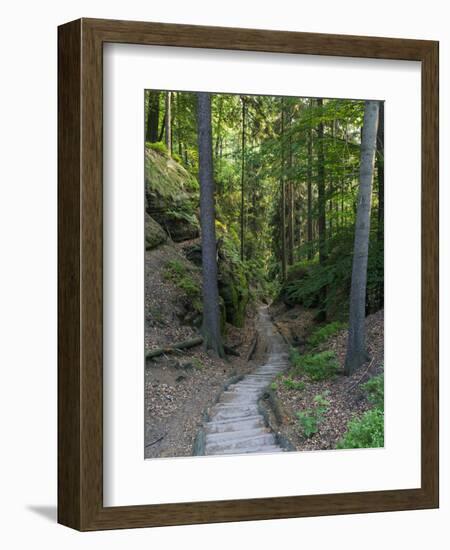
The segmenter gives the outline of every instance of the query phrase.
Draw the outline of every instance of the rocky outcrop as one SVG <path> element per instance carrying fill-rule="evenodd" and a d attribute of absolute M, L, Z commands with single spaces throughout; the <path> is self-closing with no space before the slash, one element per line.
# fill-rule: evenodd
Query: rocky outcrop
<path fill-rule="evenodd" d="M 250 298 L 249 286 L 245 272 L 242 263 L 234 258 L 229 249 L 233 244 L 222 236 L 218 241 L 218 281 L 219 295 L 223 301 L 225 316 L 225 320 L 229 323 L 237 327 L 241 327 L 244 325 L 246 309 Z M 199 267 L 201 267 L 201 245 L 198 243 L 184 247 L 184 253 L 187 259 Z"/>
<path fill-rule="evenodd" d="M 167 234 L 159 224 L 147 213 L 145 215 L 145 244 L 146 250 L 153 249 L 167 241 Z"/>
<path fill-rule="evenodd" d="M 179 242 L 196 238 L 199 234 L 199 225 L 197 213 L 198 195 L 198 182 L 183 166 L 162 152 L 155 151 L 148 147 L 145 151 L 145 179 L 147 212 L 166 232 L 173 241 Z"/>

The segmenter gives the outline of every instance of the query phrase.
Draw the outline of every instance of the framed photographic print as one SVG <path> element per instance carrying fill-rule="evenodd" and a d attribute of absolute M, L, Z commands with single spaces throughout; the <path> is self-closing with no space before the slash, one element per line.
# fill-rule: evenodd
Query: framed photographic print
<path fill-rule="evenodd" d="M 59 27 L 58 226 L 59 233 L 58 522 L 83 531 L 92 530 L 435 508 L 438 504 L 438 42 L 428 41 L 83 19 Z"/>

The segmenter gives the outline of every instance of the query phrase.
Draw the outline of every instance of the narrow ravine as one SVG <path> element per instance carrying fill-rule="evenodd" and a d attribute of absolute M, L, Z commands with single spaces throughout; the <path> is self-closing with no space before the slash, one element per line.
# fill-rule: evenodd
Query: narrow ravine
<path fill-rule="evenodd" d="M 212 409 L 209 415 L 209 421 L 204 424 L 204 455 L 216 455 L 281 452 L 284 450 L 277 442 L 275 434 L 267 427 L 258 406 L 258 401 L 267 387 L 277 375 L 288 367 L 288 358 L 287 347 L 282 337 L 275 328 L 271 320 L 266 306 L 261 306 L 258 312 L 258 325 L 259 341 L 266 345 L 266 358 L 263 364 L 258 367 L 251 373 L 246 375 L 239 381 L 231 385 L 221 395 L 218 402 Z"/>

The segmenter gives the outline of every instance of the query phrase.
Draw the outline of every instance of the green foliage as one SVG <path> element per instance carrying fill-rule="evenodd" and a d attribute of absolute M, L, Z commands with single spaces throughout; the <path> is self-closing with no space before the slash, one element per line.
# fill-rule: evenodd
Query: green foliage
<path fill-rule="evenodd" d="M 316 329 L 314 331 L 307 340 L 308 346 L 315 347 L 322 343 L 326 341 L 332 336 L 341 330 L 347 327 L 346 324 L 338 321 L 334 321 Z"/>
<path fill-rule="evenodd" d="M 289 270 L 286 282 L 282 285 L 279 296 L 287 305 L 292 306 L 298 304 L 308 308 L 313 307 L 326 312 L 328 317 L 345 321 L 348 310 L 353 256 L 354 228 L 353 224 L 341 229 L 339 233 L 328 239 L 326 244 L 328 251 L 325 263 L 320 264 L 317 257 L 310 261 L 302 260 L 293 265 Z M 370 236 L 367 278 L 367 308 L 368 314 L 382 307 L 384 271 L 384 252 L 383 243 L 378 241 L 377 232 L 373 231 Z M 299 248 L 299 255 L 307 254 L 307 246 Z"/>
<path fill-rule="evenodd" d="M 219 278 L 218 283 L 220 295 L 224 301 L 227 321 L 235 326 L 240 327 L 244 325 L 246 309 L 250 298 L 249 287 L 245 266 L 241 260 L 239 254 L 239 244 L 236 235 L 223 224 L 216 220 L 216 233 L 218 237 L 219 244 L 218 248 L 219 256 Z"/>
<path fill-rule="evenodd" d="M 195 226 L 199 227 L 199 222 L 193 207 L 192 203 L 187 202 L 181 205 L 179 205 L 178 209 L 170 209 L 170 208 L 166 211 L 167 215 L 173 219 L 183 220 Z"/>
<path fill-rule="evenodd" d="M 348 423 L 347 430 L 344 436 L 337 444 L 337 449 L 366 448 L 384 447 L 384 374 L 382 373 L 373 377 L 361 387 L 368 395 L 368 400 L 373 404 L 373 408 L 366 412 L 359 418 L 354 418 Z"/>
<path fill-rule="evenodd" d="M 146 147 L 154 151 L 163 155 L 168 156 L 168 151 L 165 143 L 163 142 L 146 142 Z"/>
<path fill-rule="evenodd" d="M 298 423 L 305 437 L 309 438 L 310 437 L 319 431 L 319 425 L 323 422 L 325 414 L 328 410 L 330 403 L 326 398 L 329 392 L 324 392 L 324 394 L 319 394 L 315 396 L 313 403 L 313 407 L 297 413 Z"/>
<path fill-rule="evenodd" d="M 328 319 L 345 321 L 348 310 L 358 183 L 363 101 L 324 98 L 321 108 L 314 99 L 296 97 L 248 96 L 229 94 L 212 94 L 212 133 L 214 178 L 216 189 L 216 216 L 226 235 L 223 240 L 218 230 L 220 262 L 226 263 L 221 284 L 229 322 L 242 327 L 248 300 L 267 301 L 279 297 L 289 305 L 300 304 L 326 313 Z M 199 197 L 198 172 L 197 93 L 174 91 L 171 96 L 172 120 L 172 157 L 168 155 L 165 142 L 145 143 L 145 171 L 148 211 L 175 242 L 198 237 Z M 383 241 L 378 230 L 378 181 L 375 177 L 374 185 L 367 283 L 367 313 L 383 307 Z M 280 263 L 282 254 L 281 203 L 282 199 L 280 181 L 283 176 L 292 188 L 293 201 L 287 200 L 286 216 L 294 221 L 293 264 L 289 269 L 286 281 L 282 281 Z M 325 260 L 319 263 L 319 246 L 317 230 L 318 212 L 317 192 L 319 147 L 324 149 L 326 219 Z M 309 175 L 313 191 L 311 217 L 314 232 L 312 242 L 307 242 L 308 207 L 306 198 Z M 163 136 L 166 92 L 159 92 L 158 136 Z M 318 137 L 317 128 L 320 123 L 324 126 L 323 138 Z M 313 133 L 311 156 L 308 136 L 311 129 Z M 243 106 L 246 110 L 245 125 L 243 129 Z M 241 233 L 243 237 L 243 258 L 241 258 Z M 145 105 L 147 111 L 149 94 L 147 90 Z M 243 135 L 246 149 L 242 150 Z M 161 211 L 163 220 L 156 217 Z"/>
<path fill-rule="evenodd" d="M 379 375 L 372 377 L 369 381 L 362 385 L 363 390 L 365 390 L 368 394 L 368 398 L 375 408 L 379 408 L 380 410 L 384 410 L 384 373 L 379 374 Z"/>
<path fill-rule="evenodd" d="M 290 360 L 298 374 L 303 374 L 313 381 L 319 381 L 328 379 L 336 375 L 339 368 L 335 353 L 332 351 L 324 351 L 314 354 L 301 355 L 297 350 L 291 348 L 290 356 Z"/>
<path fill-rule="evenodd" d="M 190 200 L 197 204 L 199 186 L 197 180 L 182 166 L 168 156 L 154 150 L 155 142 L 145 149 L 145 177 L 147 192 L 152 196 L 170 199 L 173 206 Z"/>
<path fill-rule="evenodd" d="M 195 369 L 200 371 L 204 370 L 205 366 L 203 362 L 199 359 L 197 357 L 193 357 L 191 361 Z"/>
<path fill-rule="evenodd" d="M 277 382 L 272 382 L 270 385 L 270 389 L 274 391 L 275 391 L 278 389 L 278 385 Z"/>
<path fill-rule="evenodd" d="M 354 419 L 349 422 L 347 431 L 343 438 L 337 444 L 337 449 L 371 448 L 384 447 L 384 411 L 378 408 L 374 408 L 364 413 L 360 419 Z"/>
<path fill-rule="evenodd" d="M 289 377 L 283 380 L 283 385 L 288 389 L 302 391 L 305 387 L 305 383 L 302 381 L 297 381 L 293 379 Z"/>
<path fill-rule="evenodd" d="M 202 311 L 201 292 L 200 284 L 197 281 L 192 275 L 192 271 L 187 268 L 186 264 L 179 260 L 170 260 L 165 267 L 164 276 L 166 280 L 170 280 L 173 283 L 184 293 L 191 303 L 194 309 L 195 310 L 200 313 Z"/>

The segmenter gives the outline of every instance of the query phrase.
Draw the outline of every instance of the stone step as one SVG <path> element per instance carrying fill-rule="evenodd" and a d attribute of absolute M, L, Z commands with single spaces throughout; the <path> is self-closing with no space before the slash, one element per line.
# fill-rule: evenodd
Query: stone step
<path fill-rule="evenodd" d="M 211 443 L 221 443 L 226 444 L 229 442 L 233 442 L 236 440 L 248 440 L 258 436 L 271 435 L 264 426 L 254 428 L 246 429 L 242 427 L 236 431 L 231 431 L 215 433 L 211 433 L 206 435 L 206 444 Z"/>
<path fill-rule="evenodd" d="M 263 418 L 259 415 L 248 417 L 239 417 L 222 421 L 215 421 L 208 422 L 205 426 L 205 430 L 206 434 L 224 433 L 240 431 L 241 430 L 259 428 L 264 428 L 265 426 Z"/>
<path fill-rule="evenodd" d="M 242 381 L 237 384 L 233 386 L 230 386 L 230 388 L 245 388 L 250 390 L 252 389 L 256 390 L 264 388 L 270 381 L 271 380 L 267 380 L 263 379 L 259 381 L 255 380 L 248 380 Z"/>
<path fill-rule="evenodd" d="M 245 380 L 252 381 L 265 381 L 270 382 L 273 378 L 274 377 L 270 374 L 260 373 L 262 374 L 254 373 L 256 374 L 249 375 L 247 379 Z"/>
<path fill-rule="evenodd" d="M 250 449 L 255 447 L 259 447 L 268 445 L 272 446 L 276 444 L 275 437 L 272 433 L 265 433 L 260 435 L 256 435 L 252 437 L 247 437 L 231 439 L 227 439 L 226 441 L 216 441 L 212 442 L 206 441 L 205 450 L 208 454 L 223 450 L 223 451 L 242 448 Z"/>
<path fill-rule="evenodd" d="M 245 417 L 245 416 L 250 417 L 255 415 L 259 413 L 257 405 L 245 406 L 230 406 L 220 405 L 215 407 L 214 413 L 209 416 L 215 421 L 228 420 Z"/>
<path fill-rule="evenodd" d="M 257 402 L 258 393 L 248 392 L 226 391 L 221 394 L 220 403 L 233 403 L 252 404 Z"/>
<path fill-rule="evenodd" d="M 236 387 L 231 387 L 227 390 L 238 395 L 244 394 L 253 397 L 260 395 L 264 388 L 264 386 L 255 387 L 241 386 L 234 386 Z"/>
<path fill-rule="evenodd" d="M 204 453 L 207 455 L 225 455 L 248 454 L 264 454 L 279 453 L 284 451 L 281 447 L 273 445 L 264 446 L 252 448 L 224 449 L 210 453 L 208 452 Z"/>

